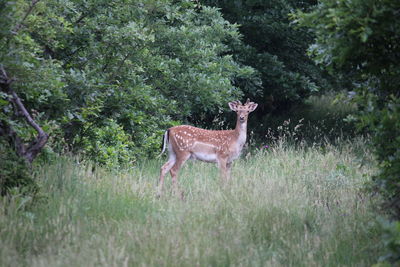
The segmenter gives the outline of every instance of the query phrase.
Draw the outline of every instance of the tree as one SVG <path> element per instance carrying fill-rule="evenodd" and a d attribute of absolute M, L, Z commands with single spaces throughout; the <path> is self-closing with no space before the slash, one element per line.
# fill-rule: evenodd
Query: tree
<path fill-rule="evenodd" d="M 211 0 L 202 2 L 219 7 L 225 18 L 231 22 L 239 25 L 239 29 L 243 37 L 243 43 L 234 43 L 234 56 L 236 60 L 257 70 L 261 83 L 254 84 L 238 79 L 237 84 L 242 88 L 247 96 L 261 104 L 257 112 L 261 117 L 271 112 L 278 114 L 287 110 L 295 103 L 300 103 L 313 92 L 323 89 L 331 88 L 331 82 L 326 74 L 310 60 L 306 53 L 307 47 L 311 44 L 313 37 L 307 30 L 293 27 L 288 15 L 296 8 L 300 8 L 306 10 L 314 5 L 316 1 L 300 1 L 278 0 L 269 1 L 251 0 L 228 1 L 224 0 Z"/>

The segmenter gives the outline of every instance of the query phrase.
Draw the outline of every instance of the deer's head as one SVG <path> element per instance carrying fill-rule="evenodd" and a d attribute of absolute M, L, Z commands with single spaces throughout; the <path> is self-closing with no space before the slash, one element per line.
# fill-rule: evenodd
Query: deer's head
<path fill-rule="evenodd" d="M 231 110 L 236 112 L 240 123 L 244 123 L 247 122 L 248 117 L 249 113 L 254 111 L 257 108 L 258 104 L 250 101 L 248 98 L 246 102 L 244 105 L 239 101 L 238 100 L 231 102 L 228 103 L 228 104 Z"/>

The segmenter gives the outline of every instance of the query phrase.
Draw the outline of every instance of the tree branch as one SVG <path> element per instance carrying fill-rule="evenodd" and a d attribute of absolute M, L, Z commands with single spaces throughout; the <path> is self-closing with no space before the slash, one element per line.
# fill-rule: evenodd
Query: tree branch
<path fill-rule="evenodd" d="M 49 136 L 43 130 L 35 121 L 27 110 L 19 97 L 15 91 L 11 88 L 11 84 L 14 80 L 9 78 L 3 66 L 0 66 L 0 70 L 1 74 L 0 79 L 0 85 L 3 90 L 10 96 L 9 100 L 14 104 L 15 113 L 23 117 L 28 123 L 32 127 L 33 127 L 38 134 L 36 138 L 27 146 L 23 142 L 16 132 L 14 131 L 10 125 L 6 124 L 0 124 L 4 126 L 2 132 L 7 134 L 12 140 L 17 151 L 20 156 L 24 157 L 27 162 L 31 164 L 35 158 L 47 142 Z"/>
<path fill-rule="evenodd" d="M 12 32 L 14 35 L 18 33 L 18 32 L 21 28 L 24 22 L 29 15 L 32 11 L 35 6 L 40 0 L 32 0 L 31 4 L 25 14 L 23 18 L 20 23 L 17 24 L 12 31 Z"/>

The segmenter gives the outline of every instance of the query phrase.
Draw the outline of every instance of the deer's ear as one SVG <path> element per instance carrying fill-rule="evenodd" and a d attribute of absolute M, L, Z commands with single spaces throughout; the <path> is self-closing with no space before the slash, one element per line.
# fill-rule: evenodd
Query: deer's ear
<path fill-rule="evenodd" d="M 231 110 L 236 112 L 237 110 L 237 102 L 235 101 L 233 102 L 229 102 L 228 104 Z"/>
<path fill-rule="evenodd" d="M 256 103 L 251 103 L 249 106 L 249 112 L 252 112 L 257 108 L 258 104 Z"/>

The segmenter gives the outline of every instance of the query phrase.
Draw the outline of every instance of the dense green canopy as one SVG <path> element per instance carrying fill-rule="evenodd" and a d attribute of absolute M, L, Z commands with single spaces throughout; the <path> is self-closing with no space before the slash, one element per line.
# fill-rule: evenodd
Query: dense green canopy
<path fill-rule="evenodd" d="M 238 44 L 233 48 L 235 52 L 234 56 L 236 60 L 252 67 L 256 70 L 262 82 L 258 87 L 257 91 L 251 90 L 255 85 L 248 85 L 245 80 L 238 83 L 245 93 L 261 104 L 257 112 L 262 116 L 271 112 L 280 113 L 288 108 L 294 103 L 300 103 L 313 92 L 332 89 L 332 83 L 327 75 L 307 56 L 306 51 L 314 37 L 305 29 L 294 27 L 289 17 L 290 13 L 297 9 L 307 10 L 314 5 L 316 1 L 301 1 L 279 0 L 266 1 L 256 0 L 240 0 L 236 1 L 224 0 L 209 0 L 204 2 L 220 8 L 225 18 L 232 23 L 240 24 L 239 30 L 243 37 L 243 42 Z"/>
<path fill-rule="evenodd" d="M 79 150 L 100 162 L 113 165 L 130 162 L 139 156 L 144 156 L 158 148 L 161 133 L 168 127 L 182 121 L 216 112 L 230 100 L 241 97 L 242 91 L 232 83 L 235 79 L 254 80 L 253 68 L 244 66 L 234 61 L 228 43 L 240 42 L 237 27 L 224 20 L 216 9 L 207 7 L 197 10 L 191 1 L 166 1 L 162 0 L 128 1 L 62 1 L 44 0 L 32 1 L 1 2 L 1 18 L 0 61 L 9 76 L 15 80 L 12 87 L 45 130 L 51 135 L 51 147 L 65 147 L 69 150 Z M 12 127 L 25 141 L 33 138 L 35 131 L 14 115 L 4 90 L 0 104 L 3 111 L 0 119 L 4 127 Z"/>

